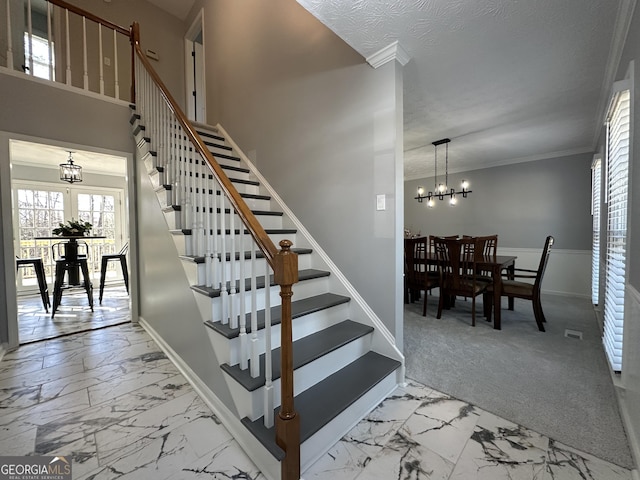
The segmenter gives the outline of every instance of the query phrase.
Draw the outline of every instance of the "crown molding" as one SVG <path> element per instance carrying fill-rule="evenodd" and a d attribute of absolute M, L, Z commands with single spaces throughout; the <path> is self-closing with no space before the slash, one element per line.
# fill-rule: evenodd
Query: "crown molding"
<path fill-rule="evenodd" d="M 398 40 L 383 48 L 366 58 L 366 60 L 373 68 L 377 68 L 393 60 L 397 60 L 402 66 L 406 65 L 411 58 L 403 47 L 399 44 Z"/>

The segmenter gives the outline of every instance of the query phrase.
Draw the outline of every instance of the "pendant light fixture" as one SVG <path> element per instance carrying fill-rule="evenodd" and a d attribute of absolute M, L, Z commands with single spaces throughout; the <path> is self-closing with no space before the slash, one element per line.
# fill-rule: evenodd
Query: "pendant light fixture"
<path fill-rule="evenodd" d="M 78 182 L 82 182 L 82 167 L 74 164 L 72 156 L 73 151 L 69 151 L 69 157 L 67 162 L 59 165 L 60 169 L 60 180 L 68 182 L 72 184 Z"/>
<path fill-rule="evenodd" d="M 421 186 L 418 187 L 416 200 L 420 203 L 427 198 L 427 206 L 432 209 L 435 205 L 435 199 L 444 200 L 447 196 L 449 199 L 449 204 L 454 207 L 457 203 L 457 195 L 461 195 L 464 199 L 472 190 L 468 190 L 469 184 L 466 180 L 462 179 L 461 190 L 457 192 L 454 188 L 448 189 L 448 145 L 451 141 L 448 137 L 440 140 L 432 142 L 434 146 L 435 168 L 434 177 L 434 191 L 429 191 L 425 196 L 425 189 Z M 439 146 L 445 144 L 445 172 L 444 183 L 438 183 L 437 167 L 438 163 L 437 155 Z"/>

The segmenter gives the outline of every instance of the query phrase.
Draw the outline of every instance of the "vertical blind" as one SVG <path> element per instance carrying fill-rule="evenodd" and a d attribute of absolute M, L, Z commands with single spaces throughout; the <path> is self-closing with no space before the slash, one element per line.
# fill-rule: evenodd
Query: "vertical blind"
<path fill-rule="evenodd" d="M 627 213 L 629 162 L 630 100 L 630 90 L 626 89 L 616 93 L 611 104 L 607 125 L 607 215 L 606 274 L 605 287 L 604 328 L 603 343 L 612 369 L 617 372 L 622 371 L 622 359 L 624 312 L 627 222 Z"/>
<path fill-rule="evenodd" d="M 601 206 L 601 196 L 602 162 L 600 158 L 595 158 L 592 167 L 592 211 L 593 227 L 592 250 L 592 280 L 591 284 L 592 298 L 592 303 L 597 306 L 599 302 L 600 280 L 600 224 L 601 218 L 600 214 Z"/>

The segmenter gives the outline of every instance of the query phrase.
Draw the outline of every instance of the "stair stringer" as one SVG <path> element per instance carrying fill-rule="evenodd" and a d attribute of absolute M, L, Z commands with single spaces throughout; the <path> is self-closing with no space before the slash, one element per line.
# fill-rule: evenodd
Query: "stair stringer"
<path fill-rule="evenodd" d="M 311 235 L 308 231 L 251 161 L 242 151 L 220 124 L 216 124 L 216 128 L 234 150 L 235 153 L 250 170 L 260 183 L 261 187 L 266 189 L 268 193 L 284 213 L 283 226 L 286 219 L 291 222 L 297 230 L 297 237 L 298 243 L 303 239 L 307 243 L 303 245 L 299 243 L 294 246 L 312 248 L 315 258 L 319 257 L 322 263 L 321 267 L 315 264 L 313 268 L 320 268 L 328 270 L 331 274 L 328 278 L 330 291 L 339 294 L 351 297 L 351 308 L 350 319 L 371 326 L 375 329 L 372 340 L 372 350 L 401 362 L 402 366 L 398 371 L 397 384 L 404 383 L 404 356 L 397 347 L 393 336 L 388 329 L 345 276 Z"/>

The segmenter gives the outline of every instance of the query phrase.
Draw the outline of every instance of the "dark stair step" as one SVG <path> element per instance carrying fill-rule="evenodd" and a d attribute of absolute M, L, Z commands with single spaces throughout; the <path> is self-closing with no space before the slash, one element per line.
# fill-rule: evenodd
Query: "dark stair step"
<path fill-rule="evenodd" d="M 293 370 L 302 367 L 373 331 L 373 327 L 362 324 L 349 320 L 337 324 L 293 342 Z M 225 363 L 220 366 L 226 372 L 248 391 L 253 391 L 265 385 L 265 357 L 263 353 L 260 357 L 260 375 L 254 379 L 251 375 L 250 368 L 241 370 L 239 365 L 231 366 Z M 281 375 L 281 348 L 272 350 L 272 380 L 278 380 Z"/>
<path fill-rule="evenodd" d="M 181 255 L 180 258 L 186 261 L 189 261 L 197 264 L 201 264 L 205 263 L 205 257 L 201 256 Z M 313 250 L 308 248 L 291 248 L 291 251 L 300 255 L 311 254 Z M 257 249 L 256 254 L 256 259 L 262 259 L 265 257 L 263 252 Z M 245 251 L 244 256 L 245 260 L 249 260 L 251 257 L 251 251 Z M 235 259 L 236 261 L 240 259 L 240 252 L 235 252 Z M 227 251 L 226 256 L 226 261 L 230 261 L 231 253 Z"/>
<path fill-rule="evenodd" d="M 331 272 L 313 269 L 306 269 L 298 271 L 298 277 L 299 281 L 309 280 L 329 276 Z M 190 288 L 196 291 L 211 298 L 219 297 L 221 293 L 221 289 L 216 289 L 202 285 L 192 285 Z M 256 286 L 258 290 L 265 287 L 265 276 L 256 277 Z M 251 291 L 251 279 L 247 278 L 245 281 L 245 291 Z M 272 286 L 276 285 L 273 275 L 269 275 L 269 285 Z M 236 289 L 239 293 L 239 280 L 236 280 L 235 285 L 236 285 Z M 226 282 L 227 290 L 228 292 L 230 288 L 230 282 Z"/>
<path fill-rule="evenodd" d="M 370 351 L 352 363 L 295 397 L 294 401 L 295 407 L 300 419 L 300 444 L 305 441 L 363 396 L 384 378 L 402 365 L 397 361 L 374 352 Z M 284 459 L 284 453 L 275 441 L 275 427 L 267 429 L 264 425 L 264 417 L 253 421 L 246 417 L 241 421 L 261 443 L 279 460 Z M 280 408 L 274 410 L 277 417 Z"/>
<path fill-rule="evenodd" d="M 202 137 L 212 138 L 213 139 L 220 141 L 225 141 L 225 138 L 211 133 L 206 132 L 196 129 L 197 133 Z"/>
<path fill-rule="evenodd" d="M 351 298 L 331 293 L 324 293 L 319 295 L 298 300 L 292 301 L 292 319 L 297 318 L 349 302 Z M 239 328 L 232 329 L 228 324 L 223 324 L 218 321 L 214 322 L 210 320 L 205 322 L 205 325 L 229 339 L 235 338 L 239 336 Z M 271 307 L 271 320 L 273 326 L 281 323 L 281 310 L 280 305 Z M 261 310 L 257 312 L 257 322 L 259 330 L 264 328 L 265 322 L 265 311 Z M 251 332 L 251 319 L 250 314 L 246 314 L 247 333 Z"/>
<path fill-rule="evenodd" d="M 256 216 L 274 216 L 278 217 L 278 216 L 282 217 L 284 212 L 278 211 L 273 211 L 253 210 L 250 211 Z M 182 209 L 181 205 L 172 205 L 162 208 L 163 212 L 174 211 L 179 211 Z M 227 208 L 225 210 L 225 214 L 230 214 L 231 209 Z M 216 213 L 220 213 L 222 209 L 217 208 Z M 200 212 L 200 207 L 196 207 L 196 212 Z M 213 209 L 214 208 L 210 207 L 210 213 L 213 213 Z"/>

